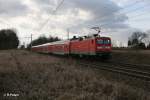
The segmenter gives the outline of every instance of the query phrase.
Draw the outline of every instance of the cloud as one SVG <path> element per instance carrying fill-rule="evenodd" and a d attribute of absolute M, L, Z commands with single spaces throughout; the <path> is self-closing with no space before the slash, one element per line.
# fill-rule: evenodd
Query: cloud
<path fill-rule="evenodd" d="M 107 28 L 111 29 L 118 28 L 125 28 L 128 26 L 127 25 L 123 23 L 128 19 L 124 14 L 118 15 L 115 14 L 121 9 L 117 4 L 110 0 L 94 0 L 90 1 L 86 0 L 64 0 L 64 2 L 60 7 L 56 13 L 51 13 L 54 11 L 61 1 L 62 0 L 36 0 L 30 1 L 32 0 L 26 0 L 22 2 L 18 0 L 13 0 L 13 2 L 10 1 L 12 0 L 6 0 L 10 2 L 8 5 L 12 5 L 10 6 L 5 8 L 5 10 L 12 8 L 11 9 L 10 13 L 6 13 L 4 14 L 8 14 L 9 17 L 12 14 L 17 16 L 13 19 L 18 20 L 17 24 L 21 26 L 20 27 L 28 29 L 31 28 L 35 31 L 35 29 L 42 27 L 47 19 L 49 19 L 49 23 L 46 24 L 43 30 L 43 32 L 45 32 L 49 30 L 51 31 L 56 28 L 59 30 L 67 30 L 65 29 L 70 28 L 73 30 L 77 30 L 76 32 L 84 30 L 87 28 L 95 26 L 102 26 L 103 24 L 103 28 Z M 20 17 L 22 13 L 25 14 L 25 12 L 28 12 L 26 16 Z"/>
<path fill-rule="evenodd" d="M 0 16 L 3 16 L 1 15 L 9 17 L 14 16 L 22 15 L 26 14 L 28 8 L 27 7 L 21 0 L 1 0 L 0 3 Z"/>
<path fill-rule="evenodd" d="M 94 18 L 97 18 L 105 16 L 103 15 L 107 16 L 112 15 L 112 14 L 120 9 L 115 3 L 109 0 L 89 0 L 91 1 L 83 0 L 74 0 L 73 2 L 72 0 L 72 4 L 71 6 L 75 7 L 73 8 L 78 8 L 83 9 L 83 10 L 92 12 L 92 13 L 94 16 Z"/>
<path fill-rule="evenodd" d="M 61 1 L 62 0 L 36 0 L 30 1 L 32 0 L 27 0 L 28 2 L 26 3 L 30 9 L 32 9 L 31 13 L 27 15 L 27 18 L 21 18 L 18 23 L 20 27 L 21 27 L 25 30 L 26 28 L 26 33 L 29 31 L 33 33 L 36 33 L 40 35 L 42 33 L 49 33 L 49 35 L 56 35 L 64 39 L 66 38 L 66 31 L 69 27 L 70 31 L 70 36 L 77 35 L 87 35 L 87 34 L 95 32 L 96 31 L 91 31 L 90 28 L 94 26 L 101 26 L 103 30 L 105 30 L 109 35 L 107 36 L 111 36 L 112 31 L 116 31 L 113 33 L 112 37 L 116 37 L 118 32 L 119 36 L 116 38 L 122 40 L 121 35 L 121 34 L 125 34 L 125 32 L 119 31 L 117 31 L 116 30 L 126 29 L 131 28 L 124 22 L 129 18 L 124 14 L 118 14 L 122 8 L 116 3 L 110 0 L 65 0 L 56 13 L 51 13 L 54 11 Z M 43 23 L 47 22 L 46 23 L 46 24 Z"/>
<path fill-rule="evenodd" d="M 66 29 L 68 28 L 70 29 L 70 33 L 75 34 L 81 35 L 81 33 L 86 33 L 86 34 L 90 33 L 89 29 L 94 26 L 98 26 L 102 27 L 102 29 L 108 31 L 106 30 L 112 31 L 121 30 L 131 28 L 125 23 L 128 18 L 124 13 L 118 13 L 120 12 L 122 8 L 120 6 L 117 2 L 117 0 L 65 0 L 56 13 L 52 13 L 60 3 L 63 0 L 10 0 L 4 0 L 6 1 L 1 0 L 0 3 L 0 14 L 1 19 L 6 20 L 8 20 L 7 19 L 3 17 L 3 19 L 1 16 L 5 16 L 9 17 L 9 22 L 13 22 L 12 26 L 14 26 L 18 29 L 19 29 L 20 36 L 25 36 L 30 35 L 26 33 L 36 33 L 40 35 L 40 34 L 45 33 L 50 33 L 50 35 L 57 35 L 64 38 L 66 37 Z M 124 32 L 120 31 L 117 39 L 121 39 L 121 33 L 122 32 L 122 34 L 127 34 Z M 37 30 L 41 28 L 43 26 L 42 30 Z M 117 34 L 117 33 L 113 33 L 113 34 Z M 46 21 L 46 24 L 42 24 L 45 23 Z M 113 35 L 116 36 L 118 35 Z"/>
<path fill-rule="evenodd" d="M 53 12 L 55 9 L 57 5 L 57 0 L 34 0 L 32 1 L 42 13 L 48 13 L 48 14 Z"/>
<path fill-rule="evenodd" d="M 73 14 L 76 18 L 75 18 L 71 20 L 76 20 L 78 18 L 78 21 L 76 21 L 73 26 L 75 26 L 74 25 L 79 26 L 81 25 L 86 27 L 87 26 L 97 25 L 101 26 L 102 24 L 106 24 L 107 22 L 109 28 L 121 28 L 128 27 L 123 23 L 129 18 L 124 14 L 118 14 L 118 13 L 121 8 L 115 3 L 109 0 L 89 0 L 91 1 L 83 0 L 75 0 L 71 1 L 66 1 L 58 12 L 57 14 L 65 14 L 65 12 L 70 12 L 70 14 Z M 83 13 L 84 11 L 86 16 L 83 17 L 87 19 L 86 20 L 82 20 L 82 15 L 80 15 L 81 10 Z M 116 23 L 114 24 L 112 25 L 112 23 Z M 110 23 L 111 25 L 109 25 Z M 106 26 L 105 28 L 107 28 Z"/>

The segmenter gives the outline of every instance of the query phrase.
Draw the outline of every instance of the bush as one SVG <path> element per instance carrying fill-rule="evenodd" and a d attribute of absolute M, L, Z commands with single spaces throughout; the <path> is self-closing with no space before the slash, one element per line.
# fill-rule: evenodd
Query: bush
<path fill-rule="evenodd" d="M 0 48 L 1 50 L 8 49 L 14 49 L 18 47 L 19 43 L 18 36 L 17 36 L 15 31 L 11 29 L 2 29 L 4 30 L 0 30 Z"/>

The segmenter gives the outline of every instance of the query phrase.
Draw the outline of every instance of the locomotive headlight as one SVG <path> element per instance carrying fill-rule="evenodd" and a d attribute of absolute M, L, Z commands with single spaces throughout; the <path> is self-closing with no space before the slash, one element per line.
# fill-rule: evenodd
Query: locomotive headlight
<path fill-rule="evenodd" d="M 111 47 L 107 46 L 104 48 L 111 49 L 109 48 Z"/>
<path fill-rule="evenodd" d="M 98 49 L 102 49 L 104 47 L 100 46 L 98 47 L 96 48 Z"/>
<path fill-rule="evenodd" d="M 97 49 L 110 49 L 110 46 L 98 46 Z"/>

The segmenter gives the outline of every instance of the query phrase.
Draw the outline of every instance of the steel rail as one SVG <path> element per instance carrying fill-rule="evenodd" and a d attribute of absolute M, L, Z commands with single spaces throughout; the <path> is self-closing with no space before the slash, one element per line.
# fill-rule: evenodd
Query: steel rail
<path fill-rule="evenodd" d="M 146 71 L 149 70 L 150 72 L 150 65 L 144 64 L 133 64 L 129 63 L 117 62 L 106 62 L 110 64 L 116 65 L 119 66 L 117 65 L 122 66 L 123 66 L 127 68 L 133 68 L 131 69 L 141 70 L 141 69 Z"/>
<path fill-rule="evenodd" d="M 87 66 L 93 68 L 100 69 L 101 70 L 105 70 L 113 72 L 119 73 L 130 76 L 138 78 L 143 79 L 147 81 L 150 81 L 150 73 L 149 72 L 141 71 L 130 68 L 126 68 L 122 66 L 119 66 L 119 64 L 117 68 L 116 65 L 112 65 L 108 64 L 108 65 L 102 63 L 101 65 L 95 64 L 81 63 L 80 64 L 80 65 Z"/>
<path fill-rule="evenodd" d="M 121 62 L 109 61 L 109 63 L 115 63 L 123 65 L 124 64 L 125 65 L 127 65 L 132 66 L 130 65 L 135 66 L 139 66 L 150 67 L 150 65 L 146 64 L 134 64 Z"/>
<path fill-rule="evenodd" d="M 89 60 L 75 58 L 75 59 L 78 63 L 79 65 L 88 66 L 88 67 L 97 69 L 101 70 L 105 70 L 117 73 L 119 73 L 130 76 L 142 79 L 148 81 L 150 81 L 150 65 L 139 65 L 135 64 L 123 63 L 119 62 L 107 61 L 103 61 L 105 62 L 101 61 L 101 62 L 94 61 L 91 59 L 87 59 Z M 140 66 L 144 66 L 148 68 L 149 68 L 148 73 L 145 69 L 144 71 L 139 69 L 138 67 Z M 93 61 L 93 63 L 90 62 Z"/>

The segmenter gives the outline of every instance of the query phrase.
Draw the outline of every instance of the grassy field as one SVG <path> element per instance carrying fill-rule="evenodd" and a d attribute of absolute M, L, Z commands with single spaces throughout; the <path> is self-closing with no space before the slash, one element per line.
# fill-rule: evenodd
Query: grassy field
<path fill-rule="evenodd" d="M 122 82 L 114 81 L 110 80 L 103 75 L 105 74 L 102 74 L 96 71 L 89 68 L 81 68 L 81 66 L 78 66 L 76 61 L 72 60 L 68 60 L 64 58 L 53 56 L 48 55 L 44 55 L 28 52 L 26 51 L 12 50 L 10 51 L 0 51 L 0 100 L 5 100 L 9 99 L 14 100 L 150 100 L 150 96 L 148 92 L 141 88 L 136 88 Z M 16 94 L 18 96 L 13 96 Z"/>
<path fill-rule="evenodd" d="M 113 59 L 112 60 L 120 62 L 124 62 L 136 64 L 146 64 L 150 65 L 150 59 L 149 61 L 150 57 L 150 50 L 134 50 L 130 49 L 132 50 L 113 50 L 112 56 L 113 54 Z"/>

